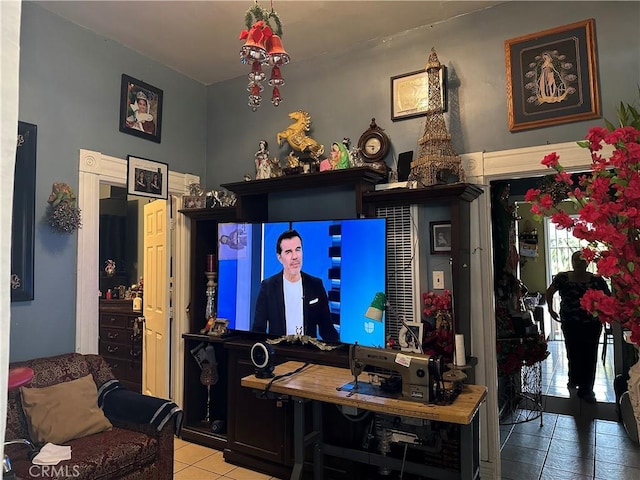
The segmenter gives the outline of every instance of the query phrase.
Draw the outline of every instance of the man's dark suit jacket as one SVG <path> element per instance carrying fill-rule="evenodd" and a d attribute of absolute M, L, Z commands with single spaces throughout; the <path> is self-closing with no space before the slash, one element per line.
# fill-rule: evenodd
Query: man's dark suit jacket
<path fill-rule="evenodd" d="M 302 272 L 301 271 L 303 294 L 303 310 L 304 334 L 316 338 L 316 326 L 321 339 L 328 342 L 339 342 L 339 336 L 331 321 L 327 295 L 321 279 Z M 251 330 L 257 332 L 262 332 L 274 335 L 286 335 L 286 327 L 283 282 L 283 273 L 281 272 L 262 281 L 256 304 L 254 320 Z"/>

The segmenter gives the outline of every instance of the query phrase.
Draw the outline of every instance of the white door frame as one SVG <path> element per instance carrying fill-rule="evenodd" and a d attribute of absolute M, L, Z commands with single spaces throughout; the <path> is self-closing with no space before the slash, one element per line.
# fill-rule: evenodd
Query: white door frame
<path fill-rule="evenodd" d="M 497 394 L 497 372 L 493 261 L 491 223 L 490 182 L 497 180 L 542 176 L 553 172 L 540 164 L 544 156 L 554 151 L 558 153 L 562 165 L 569 171 L 589 170 L 591 162 L 590 151 L 578 146 L 576 142 L 563 143 L 492 152 L 461 155 L 464 164 L 467 181 L 482 186 L 484 192 L 472 206 L 471 254 L 471 292 L 481 292 L 480 296 L 471 294 L 472 322 L 472 350 L 479 359 L 476 376 L 477 382 L 486 385 L 488 389 L 487 401 L 481 408 L 481 457 L 481 478 L 500 478 L 500 442 Z"/>
<path fill-rule="evenodd" d="M 77 200 L 82 216 L 82 226 L 78 231 L 76 314 L 76 352 L 86 354 L 98 354 L 99 264 L 99 192 L 101 183 L 122 187 L 126 187 L 127 167 L 127 160 L 107 155 L 94 151 L 82 149 L 79 152 L 79 176 Z M 183 394 L 183 384 L 184 343 L 180 335 L 188 330 L 188 321 L 185 310 L 189 300 L 188 284 L 190 259 L 190 225 L 181 214 L 174 220 L 176 242 L 174 268 L 173 314 L 171 356 L 171 399 L 182 406 Z M 169 170 L 168 175 L 168 193 L 180 199 L 191 183 L 199 183 L 199 177 Z"/>

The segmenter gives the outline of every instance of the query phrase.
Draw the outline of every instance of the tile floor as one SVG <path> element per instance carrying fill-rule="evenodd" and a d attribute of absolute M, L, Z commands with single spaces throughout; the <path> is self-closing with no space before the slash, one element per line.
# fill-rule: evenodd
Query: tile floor
<path fill-rule="evenodd" d="M 613 421 L 594 418 L 602 410 L 586 407 L 576 398 L 571 398 L 567 389 L 566 352 L 562 341 L 549 342 L 550 357 L 542 364 L 542 390 L 544 395 L 565 398 L 571 415 L 543 412 L 543 427 L 538 418 L 525 423 L 500 426 L 502 475 L 502 480 L 574 480 L 591 479 L 614 480 L 640 479 L 640 447 L 629 439 L 622 424 Z M 600 349 L 594 389 L 597 402 L 615 402 L 615 395 L 612 387 L 614 375 L 612 361 L 613 356 L 612 345 L 608 344 L 605 364 L 600 359 Z"/>
<path fill-rule="evenodd" d="M 549 356 L 543 363 L 542 368 L 542 390 L 544 395 L 568 398 L 569 392 L 566 386 L 568 381 L 567 360 L 566 351 L 562 339 L 548 342 Z M 613 384 L 615 376 L 613 361 L 614 357 L 612 339 L 606 346 L 607 350 L 605 357 L 605 362 L 601 361 L 602 349 L 604 346 L 602 339 L 599 349 L 594 390 L 597 402 L 615 402 L 615 394 L 613 388 Z"/>
<path fill-rule="evenodd" d="M 217 450 L 184 441 L 176 437 L 174 444 L 174 480 L 217 480 L 221 479 L 232 480 L 277 480 L 276 478 L 233 465 L 225 462 L 222 452 Z"/>
<path fill-rule="evenodd" d="M 500 427 L 501 443 L 502 480 L 584 480 L 588 479 L 615 480 L 640 479 L 640 448 L 629 439 L 622 425 L 614 421 L 592 418 L 594 410 L 582 409 L 572 415 L 543 413 L 543 424 L 541 428 L 539 419 L 519 424 Z M 174 480 L 218 480 L 223 479 L 246 480 L 276 480 L 276 478 L 226 463 L 220 451 L 187 442 L 176 438 L 175 443 Z M 548 344 L 552 355 L 542 364 L 542 387 L 544 395 L 556 395 L 568 398 L 565 355 L 563 343 L 559 341 Z M 595 391 L 598 402 L 609 401 L 615 398 L 611 387 L 613 379 L 612 366 L 599 361 Z M 610 344 L 606 355 L 609 360 L 613 357 Z"/>

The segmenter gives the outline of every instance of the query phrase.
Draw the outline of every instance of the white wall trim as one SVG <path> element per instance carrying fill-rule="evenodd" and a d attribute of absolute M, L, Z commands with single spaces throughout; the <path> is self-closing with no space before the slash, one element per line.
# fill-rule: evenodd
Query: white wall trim
<path fill-rule="evenodd" d="M 126 186 L 127 168 L 127 160 L 84 149 L 80 149 L 79 156 L 78 204 L 82 214 L 82 226 L 78 231 L 76 320 L 76 352 L 85 354 L 98 352 L 99 264 L 99 188 L 101 183 L 122 187 Z M 190 258 L 190 231 L 183 215 L 179 215 L 176 224 L 176 237 L 174 281 L 175 294 L 173 299 L 174 311 L 172 357 L 172 379 L 173 391 L 171 395 L 176 403 L 182 404 L 183 384 L 183 342 L 181 335 L 189 330 L 185 310 L 189 298 L 188 285 Z M 186 192 L 189 184 L 199 182 L 199 177 L 169 170 L 168 193 L 179 198 Z"/>

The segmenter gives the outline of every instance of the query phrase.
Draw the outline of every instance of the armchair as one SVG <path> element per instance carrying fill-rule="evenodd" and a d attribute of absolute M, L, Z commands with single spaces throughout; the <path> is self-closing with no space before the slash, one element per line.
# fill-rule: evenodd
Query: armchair
<path fill-rule="evenodd" d="M 122 396 L 126 402 L 137 405 L 135 415 L 127 417 L 121 414 L 125 408 L 118 404 L 113 392 L 103 398 L 106 407 L 110 401 L 112 413 L 104 411 L 108 425 L 101 424 L 101 431 L 77 437 L 72 433 L 68 440 L 57 443 L 71 446 L 71 459 L 62 461 L 56 465 L 32 465 L 25 445 L 8 445 L 6 450 L 11 459 L 13 471 L 19 479 L 40 478 L 69 478 L 90 480 L 105 479 L 150 480 L 170 480 L 173 476 L 173 448 L 174 436 L 179 430 L 183 412 L 172 402 L 129 392 Z M 124 390 L 117 382 L 105 360 L 98 355 L 87 355 L 70 353 L 13 364 L 9 368 L 28 367 L 34 371 L 33 379 L 22 388 L 42 389 L 50 387 L 66 388 L 71 383 L 89 377 L 95 382 L 96 407 L 99 415 L 104 415 L 97 405 L 97 391 L 107 383 L 111 389 Z M 33 440 L 32 435 L 39 425 L 32 425 L 35 416 L 28 417 L 23 410 L 23 390 L 18 389 L 8 392 L 6 439 L 23 438 Z M 161 404 L 166 410 L 164 414 L 165 422 L 161 425 L 150 423 L 151 418 L 140 403 L 148 403 L 154 408 Z M 48 425 L 49 430 L 59 434 L 62 427 L 56 432 L 55 420 L 63 421 L 65 429 L 78 422 L 75 418 L 56 419 L 54 415 L 47 415 L 47 421 L 54 421 L 53 427 Z M 76 396 L 71 392 L 64 401 L 72 401 Z M 44 442 L 39 434 L 39 441 L 34 441 L 39 448 Z"/>

